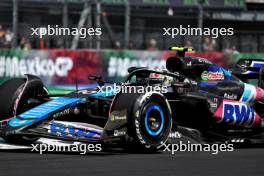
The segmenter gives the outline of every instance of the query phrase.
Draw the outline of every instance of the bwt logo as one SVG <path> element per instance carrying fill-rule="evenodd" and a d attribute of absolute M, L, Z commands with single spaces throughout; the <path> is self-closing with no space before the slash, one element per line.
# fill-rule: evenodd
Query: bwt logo
<path fill-rule="evenodd" d="M 78 128 L 77 130 L 75 127 L 66 125 L 61 123 L 53 122 L 52 122 L 50 126 L 50 133 L 54 135 L 66 137 L 65 136 L 75 137 L 80 138 L 78 137 L 83 137 L 88 138 L 96 136 L 97 134 L 93 132 L 87 132 L 86 130 Z"/>
<path fill-rule="evenodd" d="M 251 126 L 252 126 L 255 120 L 255 115 L 256 117 L 255 111 L 250 107 L 244 104 L 238 103 L 225 102 L 223 106 L 223 116 L 222 114 L 223 119 L 222 120 L 229 123 L 242 125 Z"/>

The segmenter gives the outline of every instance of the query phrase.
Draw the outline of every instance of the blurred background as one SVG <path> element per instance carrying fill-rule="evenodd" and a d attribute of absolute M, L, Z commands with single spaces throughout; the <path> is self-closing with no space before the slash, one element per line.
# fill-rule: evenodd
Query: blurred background
<path fill-rule="evenodd" d="M 81 85 L 91 84 L 86 77 L 91 74 L 101 74 L 107 79 L 117 81 L 122 80 L 127 73 L 127 67 L 136 66 L 162 67 L 166 58 L 173 54 L 166 49 L 171 46 L 185 46 L 192 47 L 197 51 L 191 54 L 204 57 L 224 66 L 229 67 L 240 58 L 247 57 L 264 59 L 264 0 L 0 0 L 0 82 L 13 77 L 18 77 L 26 73 L 37 74 L 51 87 L 69 86 L 75 82 L 76 76 Z M 63 27 L 85 27 L 102 28 L 102 36 L 88 36 L 84 39 L 73 36 L 45 36 L 41 39 L 37 36 L 31 35 L 31 28 L 44 27 L 49 25 Z M 174 38 L 163 35 L 163 28 L 174 27 L 179 27 L 179 25 L 204 28 L 234 28 L 234 35 L 215 38 L 208 36 L 178 36 Z"/>

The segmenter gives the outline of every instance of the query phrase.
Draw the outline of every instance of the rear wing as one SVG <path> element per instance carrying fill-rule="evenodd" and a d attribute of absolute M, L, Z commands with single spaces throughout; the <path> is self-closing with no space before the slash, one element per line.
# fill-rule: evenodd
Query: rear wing
<path fill-rule="evenodd" d="M 232 70 L 233 74 L 244 81 L 248 79 L 258 79 L 258 84 L 260 87 L 264 87 L 264 59 L 259 59 L 241 58 L 237 63 L 234 69 Z"/>
<path fill-rule="evenodd" d="M 238 75 L 236 76 L 248 79 L 255 79 L 259 77 L 260 70 L 264 67 L 264 60 L 260 59 L 255 59 L 245 58 L 241 58 L 237 63 L 235 68 L 233 72 L 233 74 Z"/>

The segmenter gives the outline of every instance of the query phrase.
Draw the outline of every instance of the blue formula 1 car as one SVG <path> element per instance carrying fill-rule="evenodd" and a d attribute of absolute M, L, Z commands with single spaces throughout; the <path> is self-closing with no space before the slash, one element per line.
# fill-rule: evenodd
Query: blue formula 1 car
<path fill-rule="evenodd" d="M 90 76 L 89 79 L 98 81 L 98 87 L 90 89 L 77 90 L 66 95 L 51 95 L 38 77 L 26 74 L 26 78 L 19 78 L 6 81 L 0 87 L 0 125 L 0 134 L 7 142 L 25 144 L 31 143 L 41 137 L 90 143 L 116 144 L 122 146 L 131 146 L 148 151 L 157 151 L 176 130 L 198 141 L 207 141 L 212 142 L 240 140 L 253 142 L 263 141 L 264 93 L 263 87 L 264 81 L 263 61 L 254 59 L 241 59 L 231 72 L 203 58 L 185 57 L 185 53 L 193 49 L 173 47 L 170 50 L 177 51 L 176 57 L 168 57 L 165 70 L 155 70 L 142 67 L 132 67 L 128 70 L 129 74 L 124 82 L 119 85 L 104 82 L 100 76 Z M 258 79 L 259 87 L 245 83 L 251 79 Z"/>

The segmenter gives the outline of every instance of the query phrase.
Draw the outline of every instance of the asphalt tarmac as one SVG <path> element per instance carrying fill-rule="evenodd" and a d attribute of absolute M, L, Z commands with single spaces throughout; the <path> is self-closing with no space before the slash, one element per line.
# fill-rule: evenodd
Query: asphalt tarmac
<path fill-rule="evenodd" d="M 178 152 L 173 155 L 170 153 L 166 152 L 155 154 L 144 154 L 128 153 L 120 151 L 115 151 L 103 153 L 89 153 L 85 155 L 81 155 L 78 153 L 45 153 L 41 155 L 39 153 L 26 150 L 0 150 L 0 176 L 23 175 L 31 176 L 32 175 L 57 175 L 75 176 L 82 175 L 97 176 L 101 175 L 110 176 L 131 176 L 141 176 L 188 176 L 186 175 L 194 176 L 198 175 L 207 176 L 264 176 L 264 148 L 244 148 L 242 149 L 236 149 L 232 152 L 221 152 L 215 155 L 207 152 Z"/>

